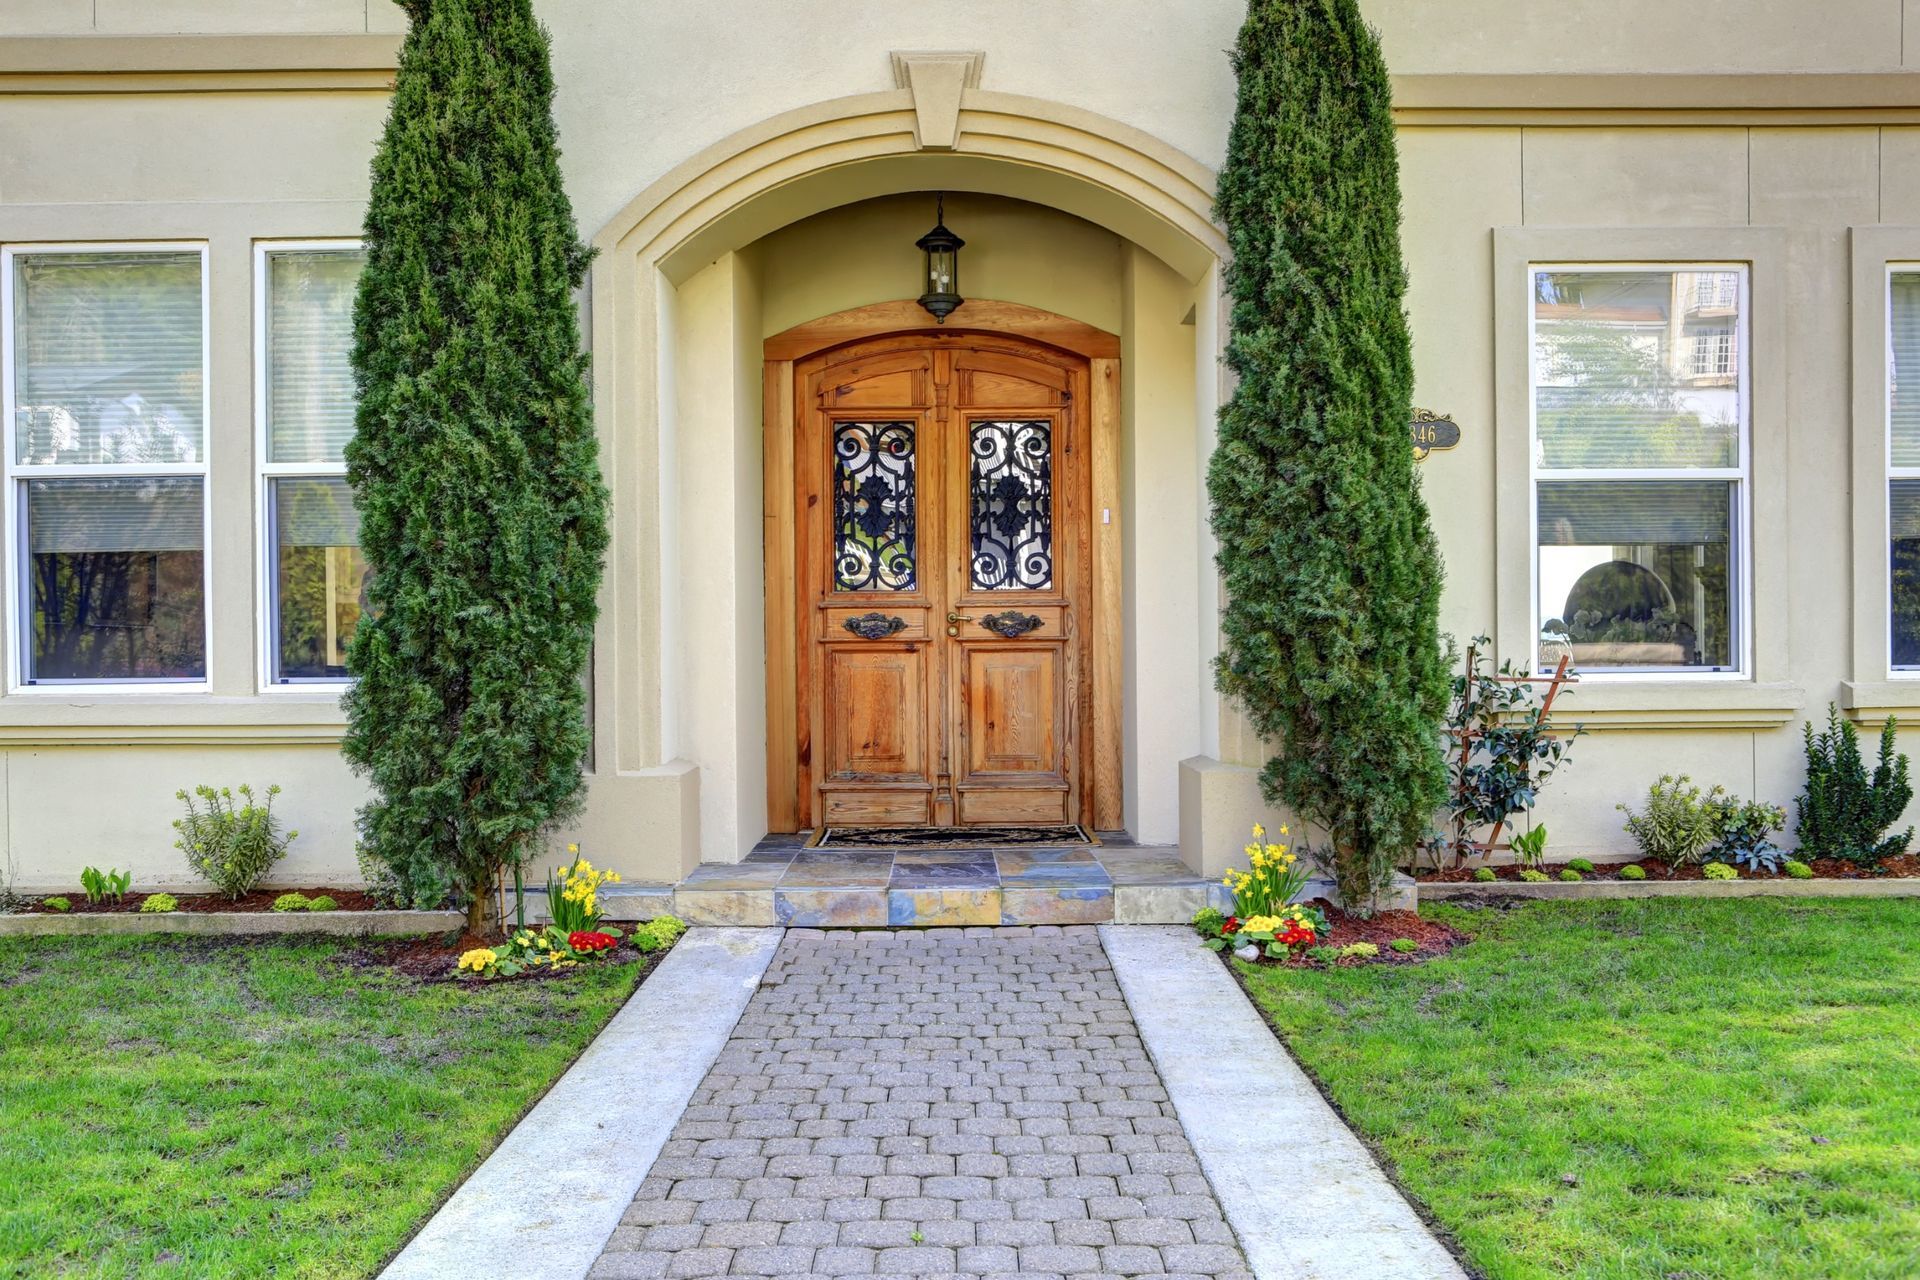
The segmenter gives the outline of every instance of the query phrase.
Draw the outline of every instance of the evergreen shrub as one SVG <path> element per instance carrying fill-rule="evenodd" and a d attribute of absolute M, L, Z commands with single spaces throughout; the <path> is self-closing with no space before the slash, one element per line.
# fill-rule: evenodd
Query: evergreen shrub
<path fill-rule="evenodd" d="M 1277 753 L 1260 772 L 1264 795 L 1328 834 L 1339 892 L 1350 908 L 1364 910 L 1399 862 L 1407 861 L 1447 791 L 1439 730 L 1450 683 L 1437 623 L 1443 570 L 1410 449 L 1412 362 L 1405 314 L 1396 141 L 1386 64 L 1355 0 L 1252 0 L 1233 54 L 1239 93 L 1215 209 L 1229 239 L 1230 332 L 1226 360 L 1237 377 L 1208 475 L 1213 521 L 1227 596 L 1217 680 Z"/>
<path fill-rule="evenodd" d="M 370 878 L 409 906 L 435 907 L 450 896 L 467 903 L 470 927 L 479 928 L 502 867 L 521 867 L 553 825 L 578 811 L 589 733 L 582 676 L 591 643 L 607 525 L 576 302 L 591 255 L 578 237 L 559 165 L 548 42 L 528 0 L 403 0 L 410 18 L 374 163 L 352 353 L 359 394 L 355 436 L 345 451 L 369 570 L 368 607 L 350 643 L 345 756 L 372 786 L 361 824 L 363 851 L 390 873 Z"/>
<path fill-rule="evenodd" d="M 1811 722 L 1803 726 L 1807 774 L 1806 790 L 1796 804 L 1800 856 L 1805 862 L 1824 857 L 1842 859 L 1866 867 L 1876 867 L 1886 859 L 1907 852 L 1913 837 L 1912 826 L 1894 835 L 1885 834 L 1899 820 L 1912 798 L 1908 757 L 1896 749 L 1896 719 L 1890 715 L 1881 729 L 1877 767 L 1869 775 L 1861 755 L 1856 728 L 1830 703 L 1827 728 L 1816 736 Z"/>

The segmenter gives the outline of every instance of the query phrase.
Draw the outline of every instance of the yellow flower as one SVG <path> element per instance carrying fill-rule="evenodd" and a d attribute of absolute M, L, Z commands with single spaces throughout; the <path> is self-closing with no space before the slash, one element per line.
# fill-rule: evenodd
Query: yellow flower
<path fill-rule="evenodd" d="M 477 973 L 482 972 L 493 966 L 497 958 L 491 948 L 475 948 L 467 951 L 460 956 L 457 967 L 461 970 L 471 970 Z"/>

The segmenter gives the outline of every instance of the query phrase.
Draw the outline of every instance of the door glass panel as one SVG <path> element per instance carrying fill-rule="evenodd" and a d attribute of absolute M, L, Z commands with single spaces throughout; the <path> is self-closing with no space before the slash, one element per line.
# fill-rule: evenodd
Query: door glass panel
<path fill-rule="evenodd" d="M 834 591 L 911 591 L 916 589 L 916 467 L 914 426 L 904 422 L 839 422 L 834 427 Z"/>
<path fill-rule="evenodd" d="M 971 584 L 978 590 L 1049 590 L 1053 581 L 1052 441 L 1050 421 L 980 421 L 970 425 Z"/>

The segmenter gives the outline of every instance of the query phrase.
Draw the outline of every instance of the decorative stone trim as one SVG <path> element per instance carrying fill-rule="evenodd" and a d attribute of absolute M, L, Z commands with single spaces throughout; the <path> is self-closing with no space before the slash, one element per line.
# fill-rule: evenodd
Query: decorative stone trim
<path fill-rule="evenodd" d="M 275 91 L 388 91 L 402 38 L 397 34 L 128 36 L 0 37 L 0 93 L 36 94 Z"/>
<path fill-rule="evenodd" d="M 895 52 L 890 55 L 895 86 L 911 91 L 916 117 L 916 141 L 920 149 L 951 150 L 958 146 L 960 131 L 960 108 L 965 91 L 980 87 L 985 52 Z"/>

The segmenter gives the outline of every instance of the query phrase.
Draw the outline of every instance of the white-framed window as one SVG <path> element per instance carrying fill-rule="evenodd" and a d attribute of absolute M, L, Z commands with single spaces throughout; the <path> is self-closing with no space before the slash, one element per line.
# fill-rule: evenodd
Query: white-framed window
<path fill-rule="evenodd" d="M 14 602 L 9 684 L 16 689 L 66 685 L 205 688 L 208 668 L 208 377 L 206 247 L 200 243 L 13 245 L 0 250 L 1 395 L 6 399 L 4 466 L 7 595 Z"/>
<path fill-rule="evenodd" d="M 1748 270 L 1740 264 L 1591 263 L 1530 266 L 1531 471 L 1534 557 L 1533 600 L 1540 667 L 1548 670 L 1565 654 L 1585 675 L 1740 675 L 1747 669 L 1751 610 L 1748 556 L 1750 517 Z"/>
<path fill-rule="evenodd" d="M 1889 595 L 1888 610 L 1890 668 L 1896 674 L 1920 674 L 1920 263 L 1894 263 L 1887 266 L 1886 451 L 1888 502 Z"/>
<path fill-rule="evenodd" d="M 357 241 L 260 242 L 255 246 L 256 320 L 256 405 L 260 524 L 261 674 L 267 689 L 346 680 L 345 650 L 365 606 L 366 563 L 358 547 L 358 522 L 345 478 L 344 448 L 354 431 L 356 393 L 350 361 L 354 296 L 364 255 Z"/>

